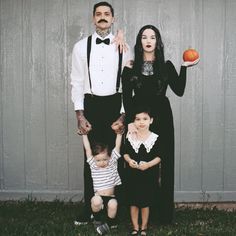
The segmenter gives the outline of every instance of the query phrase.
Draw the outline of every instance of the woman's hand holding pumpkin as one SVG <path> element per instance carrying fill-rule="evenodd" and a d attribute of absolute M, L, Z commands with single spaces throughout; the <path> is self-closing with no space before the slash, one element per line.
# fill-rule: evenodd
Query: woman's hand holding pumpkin
<path fill-rule="evenodd" d="M 184 61 L 182 64 L 182 66 L 189 67 L 193 66 L 197 64 L 198 64 L 198 63 L 200 60 L 200 58 L 195 59 L 197 60 L 191 61 Z"/>

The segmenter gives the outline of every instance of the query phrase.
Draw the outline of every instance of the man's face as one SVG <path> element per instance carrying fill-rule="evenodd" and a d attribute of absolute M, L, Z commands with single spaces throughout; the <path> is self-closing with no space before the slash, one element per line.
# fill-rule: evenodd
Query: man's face
<path fill-rule="evenodd" d="M 96 27 L 102 30 L 105 30 L 110 28 L 114 20 L 114 18 L 110 9 L 108 6 L 101 6 L 97 7 L 93 17 L 93 21 Z"/>

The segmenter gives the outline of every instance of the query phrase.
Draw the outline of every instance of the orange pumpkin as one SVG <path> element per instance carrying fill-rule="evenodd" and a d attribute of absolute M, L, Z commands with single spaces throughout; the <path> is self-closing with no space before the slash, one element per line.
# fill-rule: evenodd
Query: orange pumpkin
<path fill-rule="evenodd" d="M 186 61 L 190 61 L 190 62 L 194 61 L 199 58 L 199 53 L 194 49 L 190 48 L 190 49 L 185 50 L 183 54 L 183 60 Z"/>

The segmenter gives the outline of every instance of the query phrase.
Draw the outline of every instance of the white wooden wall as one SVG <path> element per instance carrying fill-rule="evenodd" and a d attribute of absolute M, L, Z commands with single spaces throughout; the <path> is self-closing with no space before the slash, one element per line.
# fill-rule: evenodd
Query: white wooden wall
<path fill-rule="evenodd" d="M 63 199 L 80 200 L 83 192 L 83 154 L 80 137 L 76 136 L 76 122 L 70 95 L 69 79 L 72 49 L 75 42 L 94 31 L 91 19 L 94 0 L 0 0 L 0 149 L 0 200 L 9 199 L 23 199 L 29 196 L 44 200 Z M 236 0 L 114 0 L 109 2 L 114 6 L 116 21 L 114 29 L 123 28 L 126 33 L 127 42 L 133 47 L 138 30 L 145 24 L 154 24 L 160 29 L 165 45 L 166 59 L 172 60 L 178 70 L 182 61 L 182 52 L 191 45 L 200 52 L 201 60 L 198 66 L 188 69 L 188 76 L 186 92 L 183 98 L 179 98 L 170 91 L 167 92 L 172 104 L 175 121 L 176 151 L 175 168 L 175 201 L 232 201 L 236 199 L 236 34 Z"/>

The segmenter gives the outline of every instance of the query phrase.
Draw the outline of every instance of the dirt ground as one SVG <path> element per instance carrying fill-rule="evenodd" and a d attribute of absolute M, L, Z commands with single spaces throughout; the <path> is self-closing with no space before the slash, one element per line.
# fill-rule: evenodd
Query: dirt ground
<path fill-rule="evenodd" d="M 195 209 L 200 208 L 204 208 L 211 209 L 216 208 L 220 210 L 232 211 L 236 211 L 236 202 L 209 202 L 205 203 L 176 203 L 176 207 L 179 208 L 191 208 Z"/>

